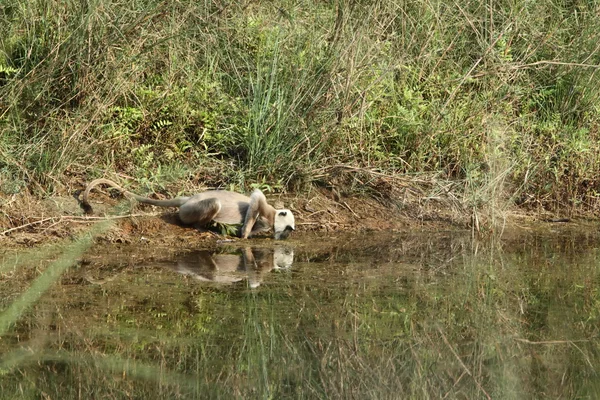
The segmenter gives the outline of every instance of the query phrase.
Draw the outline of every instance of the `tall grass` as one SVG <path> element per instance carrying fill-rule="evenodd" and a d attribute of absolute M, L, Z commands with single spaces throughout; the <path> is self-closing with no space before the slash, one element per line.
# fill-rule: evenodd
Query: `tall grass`
<path fill-rule="evenodd" d="M 63 188 L 66 176 L 95 177 L 114 170 L 142 179 L 152 179 L 157 170 L 172 164 L 187 165 L 189 176 L 212 185 L 260 180 L 289 187 L 328 179 L 314 170 L 341 164 L 377 170 L 387 174 L 423 174 L 466 183 L 453 186 L 466 209 L 488 204 L 492 196 L 497 203 L 575 210 L 596 208 L 599 186 L 598 102 L 599 28 L 597 4 L 548 0 L 537 2 L 514 1 L 449 3 L 438 0 L 418 2 L 360 2 L 304 3 L 295 1 L 239 3 L 146 0 L 132 3 L 98 0 L 91 2 L 17 0 L 0 6 L 0 170 L 2 192 L 15 193 L 27 188 L 44 194 Z"/>

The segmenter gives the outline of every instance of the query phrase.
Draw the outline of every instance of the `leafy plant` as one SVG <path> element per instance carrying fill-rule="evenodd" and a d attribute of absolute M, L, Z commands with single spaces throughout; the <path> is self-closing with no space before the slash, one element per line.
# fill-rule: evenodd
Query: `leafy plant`
<path fill-rule="evenodd" d="M 275 184 L 268 184 L 265 177 L 264 179 L 264 176 L 260 182 L 253 183 L 250 185 L 252 189 L 258 189 L 262 191 L 262 192 L 271 193 L 281 192 L 283 189 L 282 179 L 278 180 Z"/>

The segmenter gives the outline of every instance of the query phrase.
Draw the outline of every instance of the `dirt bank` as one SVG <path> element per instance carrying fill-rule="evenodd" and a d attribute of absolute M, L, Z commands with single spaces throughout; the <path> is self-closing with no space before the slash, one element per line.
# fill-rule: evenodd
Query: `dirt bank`
<path fill-rule="evenodd" d="M 141 204 L 132 204 L 121 196 L 113 197 L 106 189 L 94 192 L 92 200 L 94 215 L 86 216 L 80 206 L 77 195 L 62 195 L 43 199 L 27 194 L 0 196 L 0 248 L 33 247 L 62 239 L 75 238 L 94 224 L 108 219 L 114 222 L 111 228 L 94 239 L 99 243 L 121 243 L 130 244 L 141 243 L 159 246 L 187 247 L 192 243 L 196 246 L 204 242 L 208 245 L 225 238 L 212 230 L 199 230 L 179 223 L 175 209 L 164 209 Z M 509 227 L 518 227 L 539 221 L 566 222 L 555 215 L 510 212 L 501 214 L 500 228 L 493 228 L 488 221 L 481 220 L 443 200 L 425 200 L 421 198 L 405 196 L 400 200 L 391 196 L 375 198 L 364 195 L 341 195 L 334 189 L 316 188 L 305 194 L 266 195 L 272 204 L 282 203 L 294 212 L 298 232 L 318 231 L 323 232 L 398 231 L 425 229 L 474 229 L 478 227 L 482 232 Z M 124 211 L 115 215 L 115 206 L 121 204 Z M 167 198 L 162 195 L 155 195 L 156 198 Z M 80 184 L 73 187 L 84 187 Z"/>
<path fill-rule="evenodd" d="M 23 246 L 30 247 L 65 238 L 73 238 L 88 229 L 90 225 L 108 219 L 114 220 L 114 225 L 106 232 L 95 239 L 101 243 L 133 243 L 141 241 L 159 245 L 185 246 L 192 241 L 196 243 L 200 241 L 214 242 L 223 236 L 208 230 L 199 230 L 179 224 L 175 209 L 163 209 L 140 204 L 129 204 L 123 197 L 112 198 L 106 189 L 93 194 L 94 216 L 85 216 L 76 197 L 65 195 L 41 199 L 25 194 L 0 197 L 0 247 L 6 248 Z M 363 196 L 340 196 L 335 190 L 323 189 L 314 189 L 308 194 L 266 195 L 272 204 L 281 202 L 295 213 L 298 231 L 354 231 L 401 230 L 426 226 L 450 226 L 468 228 L 468 221 L 439 204 L 430 203 L 423 207 L 416 202 L 405 202 L 399 205 L 391 199 L 376 199 Z M 109 215 L 119 202 L 125 210 L 119 215 Z"/>

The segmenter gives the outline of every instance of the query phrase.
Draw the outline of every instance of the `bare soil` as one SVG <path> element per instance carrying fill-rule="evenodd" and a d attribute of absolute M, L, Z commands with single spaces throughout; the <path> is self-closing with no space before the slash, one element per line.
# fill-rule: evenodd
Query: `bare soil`
<path fill-rule="evenodd" d="M 115 224 L 109 231 L 98 237 L 97 241 L 113 243 L 131 243 L 141 241 L 174 246 L 184 246 L 191 241 L 215 241 L 223 237 L 209 230 L 200 230 L 180 224 L 175 210 L 137 204 L 126 207 L 129 211 L 117 216 L 107 214 L 121 201 L 128 202 L 121 197 L 112 199 L 108 191 L 93 192 L 92 203 L 94 215 L 86 217 L 75 196 L 50 197 L 42 200 L 34 196 L 25 194 L 0 197 L 0 247 L 30 247 L 60 239 L 75 237 L 88 229 L 90 225 L 106 219 L 114 219 Z M 383 201 L 361 196 L 340 197 L 334 190 L 316 189 L 305 195 L 281 195 L 267 196 L 272 204 L 282 203 L 294 212 L 296 219 L 297 231 L 333 231 L 400 230 L 434 224 L 468 227 L 466 223 L 431 205 L 425 208 L 414 205 L 403 206 L 391 205 L 392 201 Z"/>
<path fill-rule="evenodd" d="M 150 246 L 179 248 L 188 247 L 192 243 L 196 246 L 213 243 L 226 238 L 210 230 L 204 230 L 182 225 L 178 220 L 175 209 L 167 209 L 138 204 L 130 204 L 121 196 L 113 198 L 107 190 L 93 192 L 92 201 L 95 213 L 91 216 L 85 215 L 76 196 L 60 196 L 43 199 L 27 194 L 0 197 L 0 249 L 40 246 L 58 240 L 75 238 L 89 229 L 91 225 L 107 219 L 113 220 L 114 224 L 109 230 L 95 238 L 97 244 L 121 243 L 128 244 L 143 243 Z M 467 213 L 457 211 L 444 202 L 405 198 L 400 201 L 390 198 L 377 199 L 365 196 L 341 196 L 337 191 L 322 188 L 313 190 L 307 194 L 275 195 L 267 196 L 271 204 L 282 203 L 294 212 L 296 219 L 296 229 L 299 233 L 312 231 L 329 232 L 394 231 L 454 229 L 470 230 L 486 226 L 487 222 L 476 221 Z M 507 221 L 510 226 L 522 226 L 535 221 L 550 218 L 512 212 Z M 124 202 L 126 211 L 118 215 L 109 215 L 119 202 Z"/>

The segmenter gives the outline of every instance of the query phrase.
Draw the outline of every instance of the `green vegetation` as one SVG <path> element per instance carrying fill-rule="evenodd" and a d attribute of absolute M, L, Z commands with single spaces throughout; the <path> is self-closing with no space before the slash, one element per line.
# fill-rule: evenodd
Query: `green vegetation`
<path fill-rule="evenodd" d="M 600 186 L 599 95 L 600 35 L 599 4 L 592 2 L 550 0 L 448 3 L 443 1 L 217 2 L 139 0 L 134 2 L 94 1 L 18 0 L 0 3 L 0 191 L 11 194 L 27 189 L 41 195 L 61 191 L 68 177 L 92 178 L 120 172 L 150 186 L 171 179 L 216 186 L 230 184 L 246 188 L 253 182 L 295 190 L 316 183 L 335 184 L 359 182 L 366 189 L 380 190 L 399 176 L 438 182 L 453 181 L 452 194 L 465 210 L 503 207 L 508 204 L 575 210 L 595 210 Z M 355 168 L 348 175 L 339 166 Z"/>

